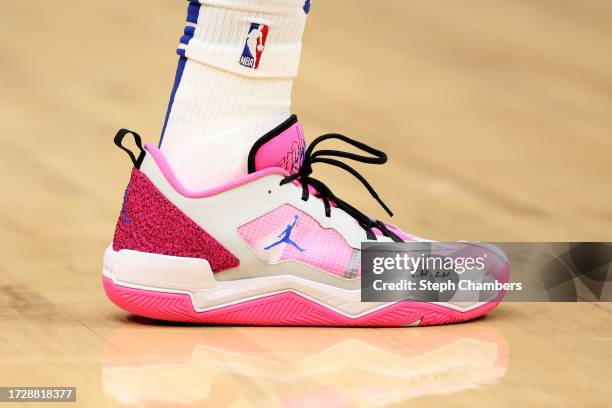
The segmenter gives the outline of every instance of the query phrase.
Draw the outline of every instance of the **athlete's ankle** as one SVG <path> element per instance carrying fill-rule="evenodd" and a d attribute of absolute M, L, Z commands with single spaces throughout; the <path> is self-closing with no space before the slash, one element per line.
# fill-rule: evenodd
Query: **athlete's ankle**
<path fill-rule="evenodd" d="M 297 74 L 300 56 L 302 35 L 310 3 L 303 0 L 217 0 L 214 5 L 200 4 L 194 0 L 190 2 L 185 32 L 178 49 L 180 59 L 160 145 L 181 181 L 193 189 L 211 187 L 231 180 L 247 173 L 247 157 L 250 148 L 256 140 L 287 118 L 291 110 L 291 91 L 294 78 Z"/>

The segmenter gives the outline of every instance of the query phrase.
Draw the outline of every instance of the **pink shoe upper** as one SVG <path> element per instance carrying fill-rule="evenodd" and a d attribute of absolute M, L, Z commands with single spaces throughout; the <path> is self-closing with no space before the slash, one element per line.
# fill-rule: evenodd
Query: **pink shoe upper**
<path fill-rule="evenodd" d="M 134 168 L 117 225 L 113 246 L 114 250 L 129 249 L 145 252 L 184 257 L 204 258 L 209 261 L 213 270 L 217 272 L 233 268 L 239 265 L 239 260 L 204 230 L 169 201 L 153 184 L 144 173 Z M 314 218 L 290 205 L 284 205 L 278 208 L 272 208 L 268 213 L 241 226 L 236 232 L 265 263 L 276 263 L 292 260 L 307 264 L 337 276 L 352 279 L 360 277 L 360 250 L 350 246 L 345 238 L 334 229 L 322 227 Z M 166 179 L 177 192 L 188 198 L 205 198 L 217 195 L 272 174 L 278 174 L 286 177 L 299 171 L 305 159 L 306 145 L 303 127 L 298 123 L 297 117 L 293 116 L 258 140 L 253 147 L 248 159 L 249 174 L 224 185 L 202 191 L 190 191 L 176 177 L 164 155 L 157 147 L 147 144 L 146 149 Z M 292 245 L 280 245 L 276 248 L 265 249 L 273 244 L 285 227 L 288 220 L 295 216 L 300 218 L 291 237 L 309 249 L 302 251 Z M 417 240 L 393 225 L 387 225 L 388 229 L 405 241 Z M 376 236 L 384 235 L 380 229 L 372 228 Z M 318 192 L 309 185 L 310 194 L 315 196 Z"/>

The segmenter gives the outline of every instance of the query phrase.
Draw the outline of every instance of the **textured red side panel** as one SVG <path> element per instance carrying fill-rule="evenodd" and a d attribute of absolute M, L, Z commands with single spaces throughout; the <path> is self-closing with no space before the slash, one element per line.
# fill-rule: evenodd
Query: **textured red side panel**
<path fill-rule="evenodd" d="M 132 174 L 130 182 L 126 190 L 123 206 L 117 224 L 112 248 L 116 251 L 124 249 L 174 256 L 206 259 L 215 273 L 239 266 L 239 260 L 216 240 L 169 201 L 152 183 L 145 174 L 134 168 Z"/>

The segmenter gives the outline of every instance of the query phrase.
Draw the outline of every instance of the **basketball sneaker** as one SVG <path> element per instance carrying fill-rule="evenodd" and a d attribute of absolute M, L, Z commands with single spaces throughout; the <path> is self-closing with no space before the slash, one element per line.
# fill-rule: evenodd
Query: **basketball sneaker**
<path fill-rule="evenodd" d="M 388 159 L 383 152 L 339 134 L 330 134 L 319 137 L 306 147 L 303 129 L 295 115 L 255 142 L 248 157 L 249 174 L 224 185 L 202 191 L 190 191 L 178 180 L 163 153 L 152 144 L 142 145 L 140 136 L 124 128 L 115 136 L 115 144 L 128 153 L 134 165 L 124 198 L 113 241 L 105 253 L 103 265 L 103 284 L 108 297 L 118 306 L 136 315 L 163 320 L 199 323 L 243 325 L 354 326 L 417 326 L 459 322 L 479 317 L 494 308 L 504 295 L 501 291 L 479 302 L 361 302 L 361 242 L 425 241 L 384 222 L 372 219 L 334 194 L 324 183 L 312 176 L 314 164 L 327 164 L 344 170 L 356 177 L 387 212 L 391 212 L 363 176 L 346 163 L 350 161 L 383 165 Z M 328 139 L 345 143 L 364 154 L 316 148 Z M 489 247 L 482 246 L 499 259 L 498 280 L 506 281 L 509 268 L 505 258 Z M 133 152 L 122 144 L 128 134 L 134 138 L 139 151 Z"/>

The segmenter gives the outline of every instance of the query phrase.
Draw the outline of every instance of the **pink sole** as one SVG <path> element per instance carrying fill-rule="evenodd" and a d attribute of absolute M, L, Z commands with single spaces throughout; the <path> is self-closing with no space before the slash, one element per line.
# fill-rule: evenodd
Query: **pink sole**
<path fill-rule="evenodd" d="M 485 314 L 497 306 L 499 300 L 485 304 L 468 312 L 460 312 L 438 305 L 420 302 L 404 302 L 393 304 L 385 308 L 358 318 L 349 318 L 316 303 L 291 292 L 277 294 L 205 312 L 196 312 L 189 295 L 134 289 L 114 284 L 111 279 L 103 277 L 103 283 L 107 296 L 119 307 L 133 314 L 153 319 L 170 321 L 209 324 L 269 326 L 342 326 L 365 327 L 394 327 L 410 325 L 419 321 L 419 326 L 438 325 L 472 320 Z"/>

